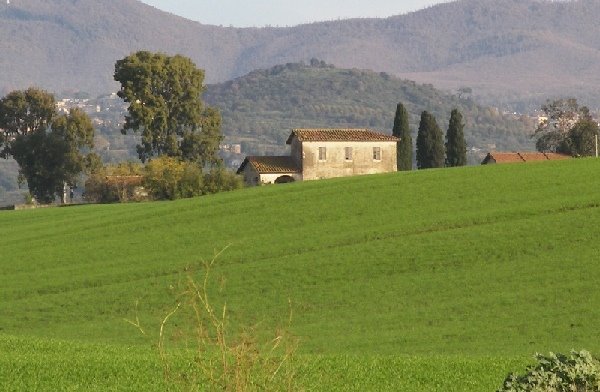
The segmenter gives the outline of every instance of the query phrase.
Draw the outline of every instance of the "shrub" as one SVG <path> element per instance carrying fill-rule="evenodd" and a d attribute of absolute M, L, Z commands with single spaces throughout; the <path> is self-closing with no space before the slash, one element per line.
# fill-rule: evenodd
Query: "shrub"
<path fill-rule="evenodd" d="M 204 188 L 204 178 L 202 170 L 195 164 L 189 163 L 185 165 L 185 166 L 178 185 L 178 196 L 182 198 L 188 198 L 202 195 Z"/>
<path fill-rule="evenodd" d="M 153 198 L 158 200 L 167 199 L 173 200 L 175 199 L 192 197 L 237 189 L 242 187 L 242 181 L 240 177 L 228 170 L 219 167 L 210 169 L 206 174 L 195 163 L 182 161 L 177 158 L 167 157 L 161 157 L 152 160 L 146 166 L 144 173 L 144 184 Z"/>
<path fill-rule="evenodd" d="M 142 166 L 139 164 L 128 162 L 112 166 L 101 167 L 95 170 L 88 178 L 85 183 L 85 188 L 84 199 L 90 202 L 103 203 L 138 201 L 145 199 L 145 193 L 141 191 L 142 179 Z"/>
<path fill-rule="evenodd" d="M 150 197 L 155 200 L 171 200 L 193 197 L 241 188 L 243 184 L 241 177 L 230 171 L 222 168 L 214 168 L 205 173 L 196 163 L 183 161 L 177 158 L 164 156 L 153 159 L 144 166 L 140 164 L 128 163 L 105 167 L 98 169 L 88 177 L 85 186 L 85 200 L 92 202 L 108 203 L 115 202 L 140 201 Z"/>
<path fill-rule="evenodd" d="M 153 159 L 145 166 L 144 173 L 144 184 L 151 196 L 155 199 L 162 200 L 167 199 L 174 200 L 180 198 L 180 184 L 186 168 L 186 164 L 177 158 L 164 156 L 159 158 Z"/>
<path fill-rule="evenodd" d="M 536 354 L 537 364 L 529 367 L 524 375 L 509 374 L 498 392 L 595 392 L 600 391 L 600 362 L 587 351 L 571 351 L 570 356 L 551 353 L 547 356 Z"/>
<path fill-rule="evenodd" d="M 243 188 L 243 181 L 241 177 L 233 172 L 219 167 L 210 170 L 205 176 L 204 180 L 205 184 L 204 189 L 204 194 L 209 194 L 238 189 Z"/>

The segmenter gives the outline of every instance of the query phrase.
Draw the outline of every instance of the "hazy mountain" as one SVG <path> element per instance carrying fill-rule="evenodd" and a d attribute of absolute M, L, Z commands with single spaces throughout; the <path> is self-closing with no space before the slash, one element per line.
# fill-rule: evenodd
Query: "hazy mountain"
<path fill-rule="evenodd" d="M 596 88 L 600 79 L 600 25 L 596 20 L 600 12 L 600 0 L 582 0 L 566 2 L 528 0 L 463 0 L 436 6 L 417 12 L 385 19 L 357 19 L 317 23 L 288 28 L 230 28 L 204 25 L 165 13 L 134 0 L 11 0 L 10 4 L 0 4 L 0 88 L 4 91 L 36 85 L 58 92 L 65 90 L 83 90 L 93 94 L 115 90 L 116 86 L 112 80 L 114 61 L 136 50 L 144 49 L 189 55 L 202 68 L 206 69 L 208 82 L 224 81 L 256 69 L 316 57 L 345 68 L 362 68 L 388 72 L 406 78 L 452 89 L 462 86 L 472 87 L 476 96 L 499 96 L 506 101 L 528 98 L 543 100 L 550 95 L 575 95 L 587 103 L 600 97 Z"/>

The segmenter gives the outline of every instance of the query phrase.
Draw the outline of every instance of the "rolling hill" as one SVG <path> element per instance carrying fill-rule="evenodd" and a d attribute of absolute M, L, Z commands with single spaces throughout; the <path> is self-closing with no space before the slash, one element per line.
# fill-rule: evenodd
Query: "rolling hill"
<path fill-rule="evenodd" d="M 207 80 L 212 83 L 228 80 L 254 70 L 284 63 L 319 58 L 344 68 L 371 69 L 447 89 L 470 86 L 476 95 L 495 103 L 533 103 L 536 107 L 549 96 L 575 95 L 582 100 L 592 102 L 600 97 L 595 89 L 600 73 L 600 30 L 595 18 L 600 12 L 600 4 L 594 0 L 555 2 L 540 0 L 461 0 L 428 8 L 418 12 L 381 19 L 356 19 L 315 23 L 291 27 L 237 28 L 203 25 L 159 11 L 135 0 L 16 0 L 8 4 L 0 4 L 0 50 L 3 54 L 0 64 L 0 92 L 37 85 L 53 91 L 86 91 L 92 94 L 114 91 L 117 85 L 111 80 L 114 62 L 133 51 L 143 49 L 188 55 L 207 72 Z"/>
<path fill-rule="evenodd" d="M 78 374 L 112 374 L 111 378 L 83 378 L 84 382 L 109 383 L 139 369 L 132 379 L 154 385 L 157 362 L 135 362 L 149 340 L 122 319 L 138 317 L 154 337 L 164 317 L 172 308 L 188 270 L 195 274 L 202 262 L 226 247 L 218 259 L 210 292 L 217 303 L 227 303 L 232 325 L 258 325 L 267 330 L 287 317 L 289 299 L 293 309 L 292 332 L 300 338 L 301 365 L 308 384 L 317 390 L 343 390 L 379 384 L 382 390 L 493 390 L 515 363 L 526 362 L 534 352 L 563 352 L 575 347 L 600 351 L 598 328 L 600 295 L 595 287 L 600 275 L 596 257 L 600 249 L 595 235 L 600 219 L 599 160 L 585 159 L 558 162 L 472 167 L 408 172 L 263 187 L 175 202 L 90 206 L 0 213 L 0 269 L 0 346 L 15 359 L 0 358 L 0 380 L 8 380 L 11 374 L 31 374 L 15 378 L 32 386 L 46 375 L 58 373 L 68 351 Z M 185 330 L 185 318 L 173 319 L 174 334 Z M 66 377 L 58 389 L 78 380 Z M 117 371 L 111 357 L 125 365 Z M 467 374 L 469 383 L 456 383 Z"/>
<path fill-rule="evenodd" d="M 228 142 L 242 142 L 244 154 L 287 154 L 286 140 L 293 128 L 354 128 L 359 127 L 372 128 L 391 133 L 397 103 L 402 102 L 410 113 L 410 122 L 414 141 L 417 135 L 421 112 L 426 110 L 435 115 L 439 126 L 446 133 L 451 110 L 459 108 L 466 124 L 465 135 L 470 151 L 470 164 L 479 164 L 487 152 L 493 149 L 513 151 L 536 149 L 531 138 L 536 123 L 528 117 L 501 113 L 495 108 L 484 107 L 475 103 L 470 97 L 461 97 L 443 92 L 434 87 L 400 79 L 389 74 L 357 69 L 341 69 L 314 59 L 309 64 L 291 63 L 253 72 L 228 82 L 208 86 L 204 96 L 206 103 L 220 109 L 223 119 L 222 130 Z"/>

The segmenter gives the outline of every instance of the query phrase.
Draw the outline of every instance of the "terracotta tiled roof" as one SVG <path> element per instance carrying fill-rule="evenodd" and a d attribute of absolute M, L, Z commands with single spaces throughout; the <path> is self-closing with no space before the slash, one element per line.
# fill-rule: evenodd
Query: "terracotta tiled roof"
<path fill-rule="evenodd" d="M 509 153 L 497 152 L 488 153 L 482 163 L 486 164 L 493 160 L 496 163 L 510 163 L 521 162 L 519 163 L 528 162 L 538 161 L 555 160 L 568 159 L 571 157 L 563 154 L 555 153 L 527 152 L 513 152 Z"/>
<path fill-rule="evenodd" d="M 306 141 L 380 141 L 391 141 L 396 142 L 400 140 L 400 139 L 394 136 L 367 129 L 294 129 L 288 139 L 286 144 L 291 144 L 293 137 L 297 137 L 299 141 L 303 142 Z"/>
<path fill-rule="evenodd" d="M 246 165 L 250 164 L 260 173 L 298 173 L 302 170 L 296 165 L 291 156 L 248 156 L 241 165 L 237 172 L 238 174 L 242 172 Z"/>

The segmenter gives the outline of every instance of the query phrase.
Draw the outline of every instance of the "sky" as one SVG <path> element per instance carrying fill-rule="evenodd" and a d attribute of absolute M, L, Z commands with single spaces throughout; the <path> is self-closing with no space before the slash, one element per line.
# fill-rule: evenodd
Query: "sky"
<path fill-rule="evenodd" d="M 386 17 L 405 13 L 422 9 L 435 4 L 450 1 L 448 0 L 140 0 L 143 2 L 165 11 L 205 24 L 242 27 L 289 26 L 320 21 L 362 17 Z"/>

